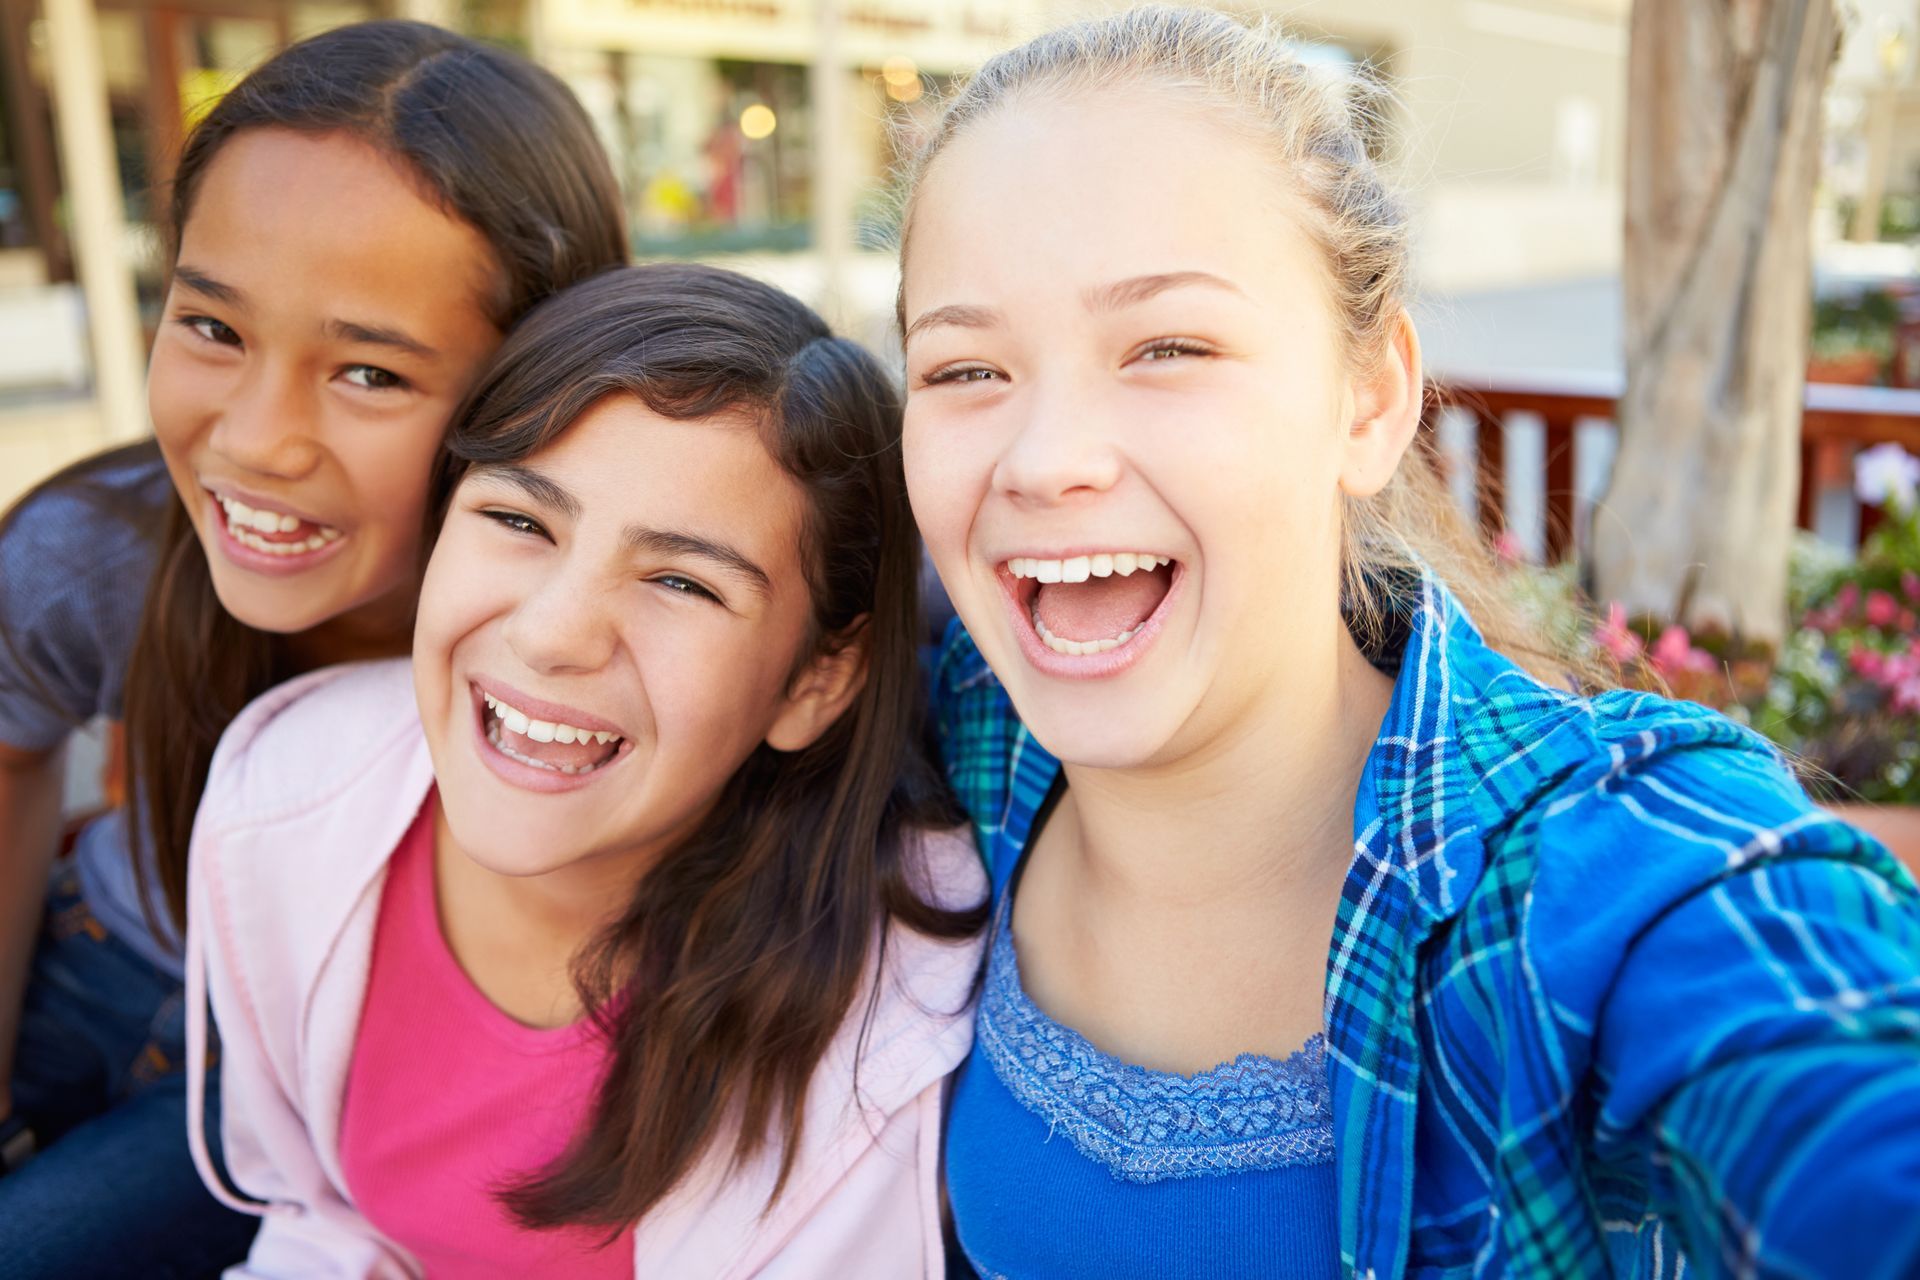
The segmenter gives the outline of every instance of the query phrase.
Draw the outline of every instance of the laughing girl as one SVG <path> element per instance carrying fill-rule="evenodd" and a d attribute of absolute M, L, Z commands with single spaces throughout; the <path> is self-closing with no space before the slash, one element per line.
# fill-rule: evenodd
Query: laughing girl
<path fill-rule="evenodd" d="M 1568 693 L 1566 668 L 1517 621 L 1414 441 L 1423 401 L 1419 345 L 1405 308 L 1407 229 L 1365 146 L 1350 86 L 1300 63 L 1281 39 L 1215 13 L 1154 7 L 1055 32 L 991 61 L 952 102 L 922 158 L 903 241 L 907 469 L 915 514 L 960 619 L 942 663 L 938 702 L 947 760 L 991 863 L 996 909 L 975 1047 L 955 1092 L 946 1165 L 959 1239 L 982 1274 L 997 1277 L 1812 1275 L 1920 1275 L 1920 903 L 1911 880 L 1869 840 L 1817 811 L 1760 738 L 1703 709 L 1630 692 Z"/>
<path fill-rule="evenodd" d="M 222 744 L 194 838 L 189 986 L 209 988 L 225 1045 L 225 1133 L 234 1184 L 268 1204 L 248 1274 L 893 1277 L 940 1273 L 937 1151 L 940 1081 L 966 1052 L 984 882 L 969 842 L 948 833 L 943 790 L 917 750 L 916 546 L 897 455 L 898 397 L 873 359 L 779 291 L 712 268 L 651 266 L 600 277 L 538 310 L 508 342 L 455 423 L 450 499 L 421 595 L 411 672 L 399 661 L 323 672 L 273 692 L 243 715 Z"/>
<path fill-rule="evenodd" d="M 186 1151 L 181 962 L 175 922 L 184 904 L 188 835 L 215 743 L 234 714 L 275 682 L 334 661 L 407 652 L 431 476 L 449 417 L 510 325 L 538 299 L 625 259 L 618 191 L 585 114 L 557 79 L 512 55 L 419 23 L 381 22 L 334 30 L 287 48 L 226 94 L 188 138 L 170 189 L 170 280 L 148 370 L 153 442 L 88 461 L 29 496 L 0 529 L 0 1077 L 0 1255 L 25 1273 L 66 1277 L 199 1274 L 244 1255 L 253 1220 L 228 1213 L 205 1195 Z M 125 723 L 131 802 L 82 829 L 71 862 L 47 877 L 58 835 L 59 745 L 74 724 L 100 715 Z"/>

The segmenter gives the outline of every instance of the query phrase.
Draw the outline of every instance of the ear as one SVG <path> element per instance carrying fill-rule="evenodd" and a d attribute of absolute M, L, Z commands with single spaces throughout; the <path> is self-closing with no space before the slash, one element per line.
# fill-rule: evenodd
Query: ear
<path fill-rule="evenodd" d="M 1419 340 L 1409 315 L 1403 308 L 1391 326 L 1388 342 L 1375 367 L 1355 379 L 1352 389 L 1354 414 L 1345 443 L 1339 484 L 1343 493 L 1354 498 L 1371 498 L 1388 484 L 1420 426 L 1424 387 Z"/>
<path fill-rule="evenodd" d="M 841 643 L 814 656 L 789 687 L 785 702 L 766 735 L 766 744 L 780 752 L 798 752 L 810 746 L 834 723 L 858 695 L 866 682 L 868 630 L 865 615 L 856 620 Z"/>

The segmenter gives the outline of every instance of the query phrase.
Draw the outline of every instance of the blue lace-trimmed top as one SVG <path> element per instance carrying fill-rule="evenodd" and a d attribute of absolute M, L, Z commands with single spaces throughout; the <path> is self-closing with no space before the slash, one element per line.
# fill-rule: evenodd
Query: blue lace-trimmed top
<path fill-rule="evenodd" d="M 1035 1277 L 1329 1277 L 1339 1274 L 1332 1102 L 1325 1041 L 1318 1035 L 1284 1061 L 1249 1053 L 1192 1077 L 1151 1070 L 1116 1059 L 1041 1011 L 1024 992 L 1011 927 L 1011 866 L 995 884 L 997 903 L 986 980 L 977 1014 L 975 1048 L 958 1077 L 951 1105 L 946 1154 L 948 1187 L 960 1242 L 975 1270 L 990 1280 Z"/>

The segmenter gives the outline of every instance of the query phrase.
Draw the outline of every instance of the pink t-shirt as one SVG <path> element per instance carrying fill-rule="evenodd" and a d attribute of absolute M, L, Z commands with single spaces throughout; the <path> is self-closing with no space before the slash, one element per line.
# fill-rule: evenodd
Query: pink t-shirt
<path fill-rule="evenodd" d="M 542 1168 L 561 1153 L 591 1112 L 595 1088 L 606 1066 L 606 1046 L 586 1020 L 558 1029 L 527 1028 L 498 1009 L 473 985 L 450 952 L 439 924 L 434 875 L 434 795 L 392 855 L 378 919 L 367 991 L 347 1083 L 339 1146 L 348 1193 L 368 1222 L 416 1255 L 429 1277 L 632 1277 L 634 1254 L 630 1229 L 602 1248 L 603 1233 L 575 1228 L 535 1231 L 517 1225 L 493 1193 L 516 1176 Z"/>

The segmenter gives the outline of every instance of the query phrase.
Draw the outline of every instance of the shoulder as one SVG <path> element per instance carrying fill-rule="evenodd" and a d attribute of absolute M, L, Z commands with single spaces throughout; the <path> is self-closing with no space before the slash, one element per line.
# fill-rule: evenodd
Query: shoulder
<path fill-rule="evenodd" d="M 891 1114 L 960 1064 L 971 1044 L 973 998 L 984 952 L 984 929 L 958 939 L 933 937 L 896 919 L 880 941 L 871 986 L 852 1006 L 839 1036 L 845 1062 L 859 1064 L 849 1077 L 857 1081 L 859 1101 L 870 1113 Z M 908 878 L 923 900 L 949 911 L 965 911 L 986 902 L 987 878 L 972 841 L 963 829 L 951 831 L 916 830 L 905 834 Z"/>
<path fill-rule="evenodd" d="M 362 791 L 379 791 L 396 785 L 396 767 L 424 751 L 407 659 L 394 659 L 324 668 L 275 687 L 250 703 L 228 727 L 213 758 L 201 819 L 227 827 L 253 826 L 294 819 Z"/>
<path fill-rule="evenodd" d="M 119 683 L 131 649 L 159 545 L 160 526 L 172 491 L 163 463 L 151 447 L 136 447 L 101 456 L 33 490 L 9 513 L 0 533 L 0 696 L 0 718 L 34 745 L 57 739 L 71 723 L 100 713 L 117 714 Z"/>
<path fill-rule="evenodd" d="M 129 556 L 151 561 L 161 518 L 172 490 L 170 479 L 157 450 L 145 445 L 108 453 L 68 471 L 30 492 L 9 514 L 0 546 L 0 562 L 11 572 L 79 574 L 83 577 L 112 576 L 123 590 L 128 584 L 119 576 Z"/>

